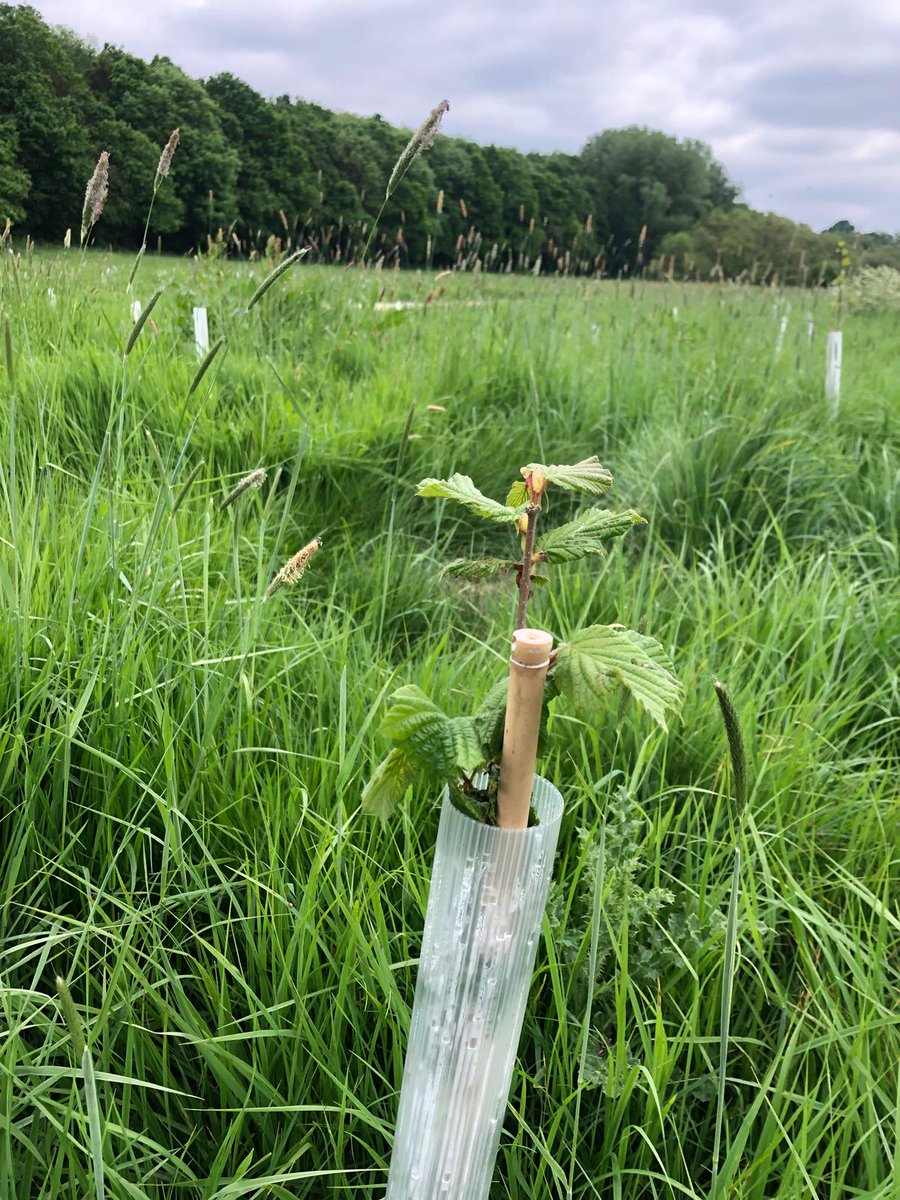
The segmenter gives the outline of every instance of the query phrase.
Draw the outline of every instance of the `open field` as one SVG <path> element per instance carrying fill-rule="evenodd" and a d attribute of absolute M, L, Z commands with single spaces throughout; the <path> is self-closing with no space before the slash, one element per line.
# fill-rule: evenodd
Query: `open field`
<path fill-rule="evenodd" d="M 724 933 L 732 866 L 725 743 L 711 681 L 728 683 L 743 717 L 756 780 L 741 833 L 742 879 L 719 1195 L 749 1200 L 891 1200 L 897 1196 L 900 1029 L 898 1025 L 898 440 L 900 317 L 844 314 L 843 402 L 833 421 L 823 400 L 824 338 L 837 316 L 827 293 L 453 275 L 427 309 L 373 309 L 374 300 L 426 298 L 430 279 L 295 267 L 241 320 L 264 266 L 146 259 L 129 295 L 127 257 L 25 252 L 0 262 L 0 639 L 0 1200 L 91 1197 L 101 1155 L 108 1198 L 381 1197 L 385 1185 L 437 819 L 436 797 L 420 793 L 386 830 L 359 813 L 360 789 L 380 752 L 379 703 L 394 686 L 415 681 L 455 712 L 471 709 L 504 663 L 514 597 L 501 590 L 439 581 L 441 563 L 485 542 L 478 523 L 413 495 L 419 478 L 461 470 L 501 500 L 519 465 L 599 455 L 616 477 L 611 503 L 648 517 L 600 566 L 572 568 L 534 604 L 534 616 L 559 637 L 589 621 L 641 623 L 669 650 L 688 692 L 684 714 L 666 738 L 634 707 L 595 728 L 558 716 L 556 751 L 541 767 L 567 799 L 552 912 L 539 955 L 492 1197 L 708 1198 L 715 1129 Z M 594 840 L 605 820 L 611 854 L 598 986 L 589 989 L 591 861 L 578 830 Z M 90 1106 L 53 981 L 65 975 L 88 1037 L 97 1083 Z M 191 305 L 208 306 L 211 337 L 235 333 L 196 390 Z M 301 582 L 264 599 L 274 571 L 315 535 L 324 543 Z M 133 295 L 146 303 L 158 281 L 169 283 L 123 367 Z M 269 481 L 224 513 L 217 506 L 240 476 L 263 466 Z"/>

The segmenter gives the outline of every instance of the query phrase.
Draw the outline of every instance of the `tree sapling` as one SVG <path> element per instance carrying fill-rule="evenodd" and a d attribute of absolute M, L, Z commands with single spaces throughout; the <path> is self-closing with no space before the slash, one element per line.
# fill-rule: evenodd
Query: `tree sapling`
<path fill-rule="evenodd" d="M 517 592 L 515 630 L 527 628 L 528 606 L 536 585 L 548 582 L 543 568 L 605 554 L 605 544 L 645 521 L 633 509 L 618 513 L 593 506 L 584 509 L 571 520 L 545 531 L 538 529 L 546 510 L 549 488 L 599 497 L 612 486 L 612 475 L 593 456 L 571 465 L 530 463 L 522 469 L 503 504 L 481 493 L 469 476 L 457 473 L 446 479 L 423 479 L 416 488 L 419 496 L 456 502 L 483 519 L 508 526 L 519 539 L 518 556 L 455 560 L 443 567 L 443 577 L 480 581 L 504 574 L 514 579 Z M 416 685 L 408 684 L 393 693 L 381 727 L 392 748 L 368 781 L 363 794 L 363 809 L 387 820 L 416 777 L 423 775 L 436 784 L 449 786 L 452 803 L 475 819 L 496 826 L 508 684 L 505 677 L 494 684 L 473 716 L 449 716 Z M 624 687 L 664 729 L 667 714 L 679 710 L 684 692 L 668 655 L 655 639 L 617 624 L 593 625 L 576 631 L 550 653 L 540 725 L 541 742 L 545 741 L 548 702 L 558 696 L 578 716 L 592 721 L 616 688 Z"/>

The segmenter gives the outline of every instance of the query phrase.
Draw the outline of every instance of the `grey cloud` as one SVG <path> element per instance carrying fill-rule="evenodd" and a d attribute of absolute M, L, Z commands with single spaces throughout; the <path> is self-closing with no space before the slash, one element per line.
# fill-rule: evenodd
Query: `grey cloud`
<path fill-rule="evenodd" d="M 900 125 L 900 63 L 866 68 L 849 68 L 837 66 L 768 71 L 755 78 L 744 99 L 747 112 L 757 119 L 771 125 L 808 128 L 897 129 Z"/>

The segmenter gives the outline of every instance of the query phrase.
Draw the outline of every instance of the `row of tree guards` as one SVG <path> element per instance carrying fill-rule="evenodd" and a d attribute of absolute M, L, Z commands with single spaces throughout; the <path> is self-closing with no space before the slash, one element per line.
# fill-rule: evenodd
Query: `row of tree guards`
<path fill-rule="evenodd" d="M 836 418 L 839 406 L 841 382 L 842 348 L 842 331 L 829 331 L 827 335 L 826 348 L 825 397 L 829 405 L 831 418 Z M 788 314 L 784 313 L 781 318 L 775 346 L 775 358 L 779 357 L 783 348 L 789 320 Z M 812 342 L 815 329 L 813 321 L 810 319 L 807 324 L 808 340 Z M 677 320 L 677 308 L 673 308 L 673 318 Z M 777 306 L 773 306 L 773 315 L 777 315 Z"/>
<path fill-rule="evenodd" d="M 538 629 L 518 629 L 513 638 L 498 799 L 497 827 L 485 825 L 460 812 L 444 792 L 386 1200 L 486 1200 L 490 1187 L 550 882 L 563 808 L 562 796 L 552 784 L 534 775 L 543 692 L 552 646 L 552 635 Z M 528 827 L 532 806 L 538 823 Z"/>
<path fill-rule="evenodd" d="M 826 355 L 825 398 L 829 404 L 832 417 L 836 417 L 840 399 L 842 351 L 842 331 L 830 331 L 827 336 Z M 208 322 L 208 316 L 206 307 L 199 306 L 192 309 L 195 346 L 199 357 L 203 358 L 210 349 Z M 776 357 L 781 353 L 789 317 L 785 313 L 782 317 L 775 349 Z M 139 299 L 132 302 L 132 319 L 137 322 L 141 314 L 142 308 Z M 808 324 L 809 337 L 812 341 L 814 327 L 811 320 Z M 678 310 L 676 306 L 672 311 L 674 320 L 678 320 Z"/>

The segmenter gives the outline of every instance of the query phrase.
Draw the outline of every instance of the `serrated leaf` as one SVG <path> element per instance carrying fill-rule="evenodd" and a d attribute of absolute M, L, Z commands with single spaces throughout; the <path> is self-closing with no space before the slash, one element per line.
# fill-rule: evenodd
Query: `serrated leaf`
<path fill-rule="evenodd" d="M 391 696 L 389 706 L 382 721 L 381 731 L 389 739 L 398 743 L 405 741 L 418 729 L 436 719 L 447 720 L 445 714 L 417 685 L 409 684 L 396 690 Z"/>
<path fill-rule="evenodd" d="M 418 686 L 409 684 L 394 692 L 382 722 L 381 731 L 383 735 L 424 767 L 441 775 L 452 769 L 453 761 L 452 739 L 447 729 L 450 719 Z"/>
<path fill-rule="evenodd" d="M 615 684 L 623 684 L 662 728 L 666 729 L 666 711 L 675 712 L 680 708 L 683 698 L 683 688 L 675 675 L 672 661 L 655 639 L 621 627 L 597 625 L 581 630 L 559 648 L 553 673 L 554 683 L 581 716 L 592 718 Z"/>
<path fill-rule="evenodd" d="M 394 748 L 379 765 L 364 787 L 362 795 L 362 807 L 363 811 L 380 819 L 382 823 L 386 823 L 405 796 L 416 775 L 416 765 L 410 757 L 398 748 Z"/>
<path fill-rule="evenodd" d="M 512 484 L 506 500 L 506 505 L 514 507 L 526 506 L 529 501 L 529 495 L 527 486 L 524 480 L 517 480 Z"/>
<path fill-rule="evenodd" d="M 471 770 L 480 765 L 483 759 L 474 719 L 470 717 L 449 718 L 417 685 L 407 685 L 394 692 L 380 730 L 397 748 L 414 760 L 419 768 L 432 773 L 442 779 L 454 777 L 460 769 Z"/>
<path fill-rule="evenodd" d="M 461 559 L 452 561 L 444 566 L 440 573 L 440 578 L 449 577 L 477 581 L 489 578 L 501 572 L 515 569 L 515 561 L 496 558 L 473 560 Z"/>
<path fill-rule="evenodd" d="M 546 465 L 535 463 L 530 464 L 523 470 L 532 471 L 540 470 L 547 481 L 566 490 L 581 490 L 597 495 L 605 493 L 612 484 L 612 474 L 600 464 L 597 456 L 592 456 L 573 465 Z"/>
<path fill-rule="evenodd" d="M 504 505 L 484 495 L 474 484 L 470 477 L 457 473 L 446 480 L 429 478 L 421 481 L 417 486 L 417 495 L 425 497 L 445 498 L 461 504 L 478 515 L 491 520 L 504 523 L 516 521 L 522 509 Z"/>
<path fill-rule="evenodd" d="M 470 772 L 484 765 L 485 759 L 475 719 L 468 716 L 451 718 L 450 724 L 453 741 L 455 758 L 454 766 L 463 770 Z"/>
<path fill-rule="evenodd" d="M 503 744 L 509 680 L 505 675 L 490 689 L 475 714 L 474 721 L 480 741 L 483 763 L 500 758 Z M 544 693 L 539 731 L 538 754 L 546 753 L 546 730 L 549 713 L 549 702 L 556 693 L 552 686 L 547 686 Z"/>
<path fill-rule="evenodd" d="M 636 524 L 645 523 L 644 518 L 631 509 L 618 514 L 599 509 L 589 509 L 579 515 L 571 521 L 544 534 L 537 541 L 536 550 L 544 552 L 547 562 L 556 563 L 578 560 L 588 555 L 604 555 L 605 551 L 604 540 L 623 535 Z"/>
<path fill-rule="evenodd" d="M 474 719 L 485 761 L 498 757 L 502 748 L 508 689 L 508 676 L 503 676 L 489 691 L 476 712 Z"/>

